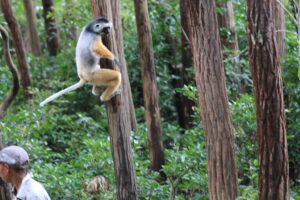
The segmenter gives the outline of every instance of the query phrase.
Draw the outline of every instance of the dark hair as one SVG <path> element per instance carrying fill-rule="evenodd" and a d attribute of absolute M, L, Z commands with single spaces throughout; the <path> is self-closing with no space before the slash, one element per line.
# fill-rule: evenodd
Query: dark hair
<path fill-rule="evenodd" d="M 28 161 L 24 162 L 26 163 L 20 164 L 16 164 L 12 165 L 8 164 L 8 166 L 12 168 L 18 173 L 27 172 L 29 171 L 31 167 L 29 165 Z"/>

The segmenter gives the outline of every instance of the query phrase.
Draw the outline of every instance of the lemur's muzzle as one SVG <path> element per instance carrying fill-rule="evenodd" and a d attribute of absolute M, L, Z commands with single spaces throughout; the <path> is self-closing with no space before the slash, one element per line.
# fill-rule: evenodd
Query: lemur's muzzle
<path fill-rule="evenodd" d="M 102 29 L 102 34 L 106 35 L 110 33 L 110 27 L 106 27 Z"/>

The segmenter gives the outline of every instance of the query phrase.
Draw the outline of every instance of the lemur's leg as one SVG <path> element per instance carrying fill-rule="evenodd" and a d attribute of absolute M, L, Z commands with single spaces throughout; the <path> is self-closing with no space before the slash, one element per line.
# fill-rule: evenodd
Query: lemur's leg
<path fill-rule="evenodd" d="M 100 97 L 101 100 L 103 101 L 107 101 L 111 99 L 119 87 L 121 83 L 121 73 L 117 71 L 108 69 L 100 69 L 94 72 L 93 71 L 92 77 L 90 81 L 92 83 L 95 85 L 100 86 L 107 86 L 107 87 Z"/>
<path fill-rule="evenodd" d="M 92 92 L 93 95 L 98 96 L 106 89 L 102 86 L 93 85 Z"/>

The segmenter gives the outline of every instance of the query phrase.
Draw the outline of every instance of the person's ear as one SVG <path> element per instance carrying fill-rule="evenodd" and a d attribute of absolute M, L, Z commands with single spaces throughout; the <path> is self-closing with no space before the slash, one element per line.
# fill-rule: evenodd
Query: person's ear
<path fill-rule="evenodd" d="M 3 169 L 5 172 L 9 172 L 10 167 L 8 166 L 10 165 L 4 164 L 3 165 Z"/>

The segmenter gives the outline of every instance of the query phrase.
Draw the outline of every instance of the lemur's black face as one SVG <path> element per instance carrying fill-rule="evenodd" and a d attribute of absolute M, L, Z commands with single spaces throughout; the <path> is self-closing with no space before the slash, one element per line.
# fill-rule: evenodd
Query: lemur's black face
<path fill-rule="evenodd" d="M 101 36 L 102 34 L 105 35 L 106 35 L 110 33 L 110 27 L 104 27 L 101 32 Z"/>
<path fill-rule="evenodd" d="M 94 33 L 103 36 L 101 35 L 106 35 L 110 33 L 110 30 L 112 26 L 112 23 L 105 18 L 103 16 L 92 21 L 87 25 L 86 30 L 86 31 Z"/>

